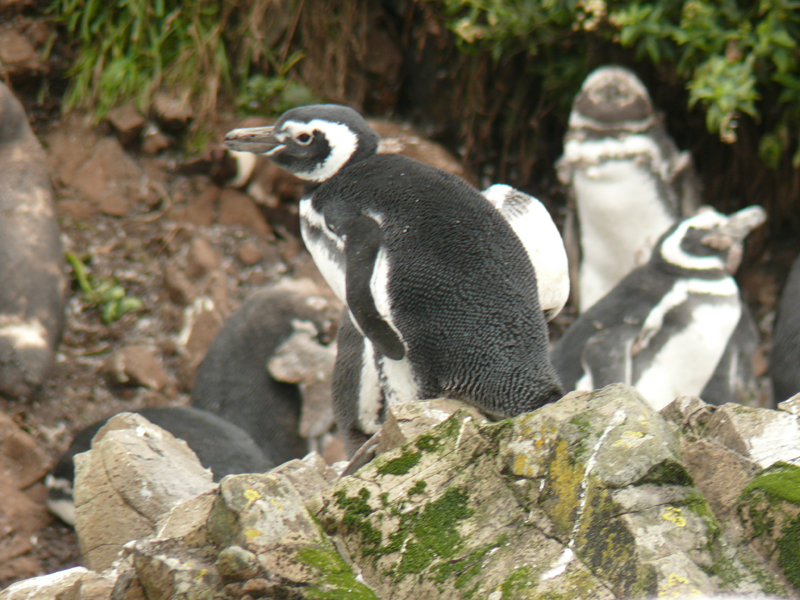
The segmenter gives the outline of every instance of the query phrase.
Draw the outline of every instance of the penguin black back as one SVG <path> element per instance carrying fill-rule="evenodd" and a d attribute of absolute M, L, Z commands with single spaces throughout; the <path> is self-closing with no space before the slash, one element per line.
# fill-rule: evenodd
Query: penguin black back
<path fill-rule="evenodd" d="M 192 393 L 192 405 L 216 414 L 244 429 L 275 464 L 281 464 L 291 459 L 303 457 L 308 451 L 307 441 L 300 436 L 299 429 L 302 407 L 302 398 L 297 385 L 277 381 L 271 377 L 267 369 L 267 362 L 279 346 L 293 333 L 292 319 L 307 320 L 322 328 L 323 314 L 309 303 L 309 297 L 289 281 L 257 292 L 231 315 L 213 341 L 205 358 L 198 368 Z"/>

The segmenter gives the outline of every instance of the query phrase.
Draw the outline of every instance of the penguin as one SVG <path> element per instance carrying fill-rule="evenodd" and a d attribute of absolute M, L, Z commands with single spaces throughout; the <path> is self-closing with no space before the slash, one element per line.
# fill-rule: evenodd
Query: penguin
<path fill-rule="evenodd" d="M 731 272 L 737 265 L 745 236 L 766 219 L 762 207 L 752 206 L 727 217 L 709 208 L 671 227 L 659 240 L 647 264 L 632 271 L 616 287 L 576 320 L 554 346 L 551 358 L 567 390 L 592 390 L 618 381 L 636 387 L 657 411 L 680 395 L 695 395 L 714 405 L 735 400 L 741 383 L 731 363 L 746 351 L 734 354 L 743 307 L 738 288 Z M 719 364 L 726 361 L 727 377 L 715 377 Z M 752 364 L 753 343 L 749 359 Z"/>
<path fill-rule="evenodd" d="M 0 82 L 0 283 L 0 395 L 10 399 L 30 398 L 36 395 L 52 370 L 56 350 L 63 334 L 66 290 L 65 264 L 45 153 L 30 126 L 24 108 L 7 86 Z"/>
<path fill-rule="evenodd" d="M 355 110 L 338 105 L 316 105 L 293 109 L 283 114 L 272 128 L 239 129 L 227 133 L 225 144 L 228 149 L 263 154 L 307 183 L 300 205 L 301 230 L 305 244 L 331 289 L 346 304 L 347 319 L 372 348 L 381 391 L 387 404 L 443 396 L 470 402 L 494 418 L 503 418 L 529 411 L 561 397 L 561 387 L 548 355 L 548 332 L 537 294 L 536 274 L 525 249 L 508 222 L 479 191 L 457 177 L 399 154 L 377 154 L 379 137 Z M 335 413 L 342 412 L 336 403 L 357 404 L 359 398 L 334 396 Z"/>
<path fill-rule="evenodd" d="M 800 392 L 800 256 L 793 263 L 779 301 L 775 324 L 773 330 L 773 344 L 770 356 L 769 372 L 773 386 L 773 394 L 775 402 L 781 402 Z"/>
<path fill-rule="evenodd" d="M 547 320 L 551 320 L 561 312 L 569 297 L 569 281 L 567 256 L 563 241 L 556 226 L 545 207 L 539 200 L 505 184 L 496 184 L 481 192 L 510 224 L 524 246 L 537 275 L 537 287 L 541 308 Z M 385 419 L 386 404 L 380 387 L 379 374 L 375 367 L 376 356 L 371 342 L 359 334 L 345 313 L 341 316 L 337 340 L 337 353 L 332 385 L 334 398 L 359 398 L 357 403 L 335 402 L 337 423 L 345 444 L 345 450 L 350 458 L 373 435 L 377 433 Z"/>
<path fill-rule="evenodd" d="M 495 184 L 482 191 L 482 195 L 495 207 L 508 222 L 522 243 L 535 270 L 537 281 L 537 291 L 540 305 L 547 321 L 553 320 L 562 310 L 568 301 L 570 293 L 569 269 L 567 251 L 558 229 L 544 205 L 536 198 L 505 184 Z"/>
<path fill-rule="evenodd" d="M 634 73 L 622 67 L 608 66 L 595 70 L 587 77 L 574 101 L 564 142 L 563 154 L 556 164 L 559 179 L 569 189 L 570 205 L 565 230 L 572 266 L 573 288 L 577 292 L 579 313 L 585 311 L 608 292 L 631 270 L 646 263 L 657 240 L 676 221 L 694 214 L 700 201 L 700 188 L 690 154 L 679 151 L 666 130 L 662 115 L 654 110 L 648 91 Z"/>
<path fill-rule="evenodd" d="M 295 331 L 293 322 L 305 322 L 318 331 L 320 338 L 326 337 L 328 329 L 333 330 L 335 317 L 328 302 L 316 293 L 316 286 L 307 280 L 285 280 L 275 285 L 259 290 L 248 298 L 225 322 L 210 346 L 207 355 L 197 369 L 191 400 L 192 406 L 206 410 L 238 426 L 248 433 L 271 461 L 277 464 L 305 456 L 309 450 L 308 441 L 300 435 L 300 424 L 303 407 L 299 385 L 276 381 L 268 372 L 267 363 L 274 353 Z"/>
<path fill-rule="evenodd" d="M 276 466 L 262 451 L 244 430 L 213 414 L 193 407 L 158 407 L 132 411 L 184 441 L 197 456 L 201 464 L 212 472 L 215 483 L 230 474 L 251 473 L 263 473 Z M 75 514 L 73 494 L 74 472 L 74 455 L 90 450 L 92 440 L 97 432 L 111 417 L 93 423 L 80 431 L 73 439 L 69 447 L 46 477 L 45 482 L 48 492 L 46 503 L 49 510 L 67 524 L 75 527 Z"/>

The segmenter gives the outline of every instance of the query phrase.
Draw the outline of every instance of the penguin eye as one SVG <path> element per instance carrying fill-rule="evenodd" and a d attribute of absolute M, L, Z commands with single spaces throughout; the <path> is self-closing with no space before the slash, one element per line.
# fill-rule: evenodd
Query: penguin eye
<path fill-rule="evenodd" d="M 312 139 L 311 135 L 307 133 L 301 133 L 295 138 L 297 142 L 303 145 L 306 145 L 310 143 Z"/>

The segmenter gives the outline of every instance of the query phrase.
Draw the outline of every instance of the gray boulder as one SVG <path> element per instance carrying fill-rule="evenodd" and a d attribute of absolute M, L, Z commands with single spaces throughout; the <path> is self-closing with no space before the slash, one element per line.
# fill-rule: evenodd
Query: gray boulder
<path fill-rule="evenodd" d="M 31 128 L 22 105 L 4 84 L 0 82 L 0 394 L 14 399 L 34 395 L 49 374 L 54 361 L 55 351 L 63 333 L 66 284 L 60 234 L 56 218 L 46 156 Z"/>

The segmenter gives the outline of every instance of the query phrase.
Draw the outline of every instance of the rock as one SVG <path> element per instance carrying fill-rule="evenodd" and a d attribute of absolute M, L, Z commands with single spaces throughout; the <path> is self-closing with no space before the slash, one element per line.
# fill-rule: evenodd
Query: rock
<path fill-rule="evenodd" d="M 206 275 L 211 271 L 219 267 L 222 262 L 222 258 L 211 246 L 205 239 L 198 237 L 194 237 L 191 242 L 187 257 L 186 275 L 192 280 L 196 280 Z"/>
<path fill-rule="evenodd" d="M 392 154 L 401 154 L 458 176 L 468 181 L 472 185 L 477 187 L 478 183 L 459 161 L 442 146 L 425 138 L 418 132 L 407 126 L 379 120 L 368 120 L 369 125 L 382 137 L 379 147 L 379 153 Z"/>
<path fill-rule="evenodd" d="M 264 254 L 257 245 L 251 242 L 246 242 L 239 247 L 236 253 L 239 260 L 246 266 L 252 266 L 259 263 L 264 258 Z"/>
<path fill-rule="evenodd" d="M 733 404 L 727 404 L 718 408 L 706 425 L 705 437 L 714 437 L 721 443 L 757 464 L 762 468 L 767 468 L 778 462 L 783 461 L 800 466 L 800 423 L 797 416 L 786 412 L 754 408 Z"/>
<path fill-rule="evenodd" d="M 205 358 L 212 343 L 220 331 L 225 320 L 223 315 L 212 299 L 202 296 L 195 299 L 193 303 L 184 310 L 184 326 L 178 338 L 179 347 L 186 362 L 186 370 L 190 379 L 194 379 L 195 371 Z"/>
<path fill-rule="evenodd" d="M 471 407 L 466 407 L 463 403 L 453 400 L 442 398 L 420 402 L 408 402 L 396 404 L 388 407 L 386 420 L 382 427 L 380 441 L 376 449 L 378 454 L 392 450 L 412 441 L 433 427 L 443 422 L 452 416 L 458 410 L 466 410 L 470 412 L 476 423 L 483 425 L 489 421 L 477 410 Z"/>
<path fill-rule="evenodd" d="M 800 394 L 796 394 L 790 398 L 777 404 L 778 409 L 789 413 L 796 416 L 800 415 Z"/>
<path fill-rule="evenodd" d="M 9 417 L 0 412 L 0 474 L 11 479 L 13 489 L 24 490 L 42 478 L 49 468 L 49 459 L 47 455 L 39 446 L 33 437 L 24 431 Z"/>
<path fill-rule="evenodd" d="M 745 531 L 744 536 L 769 564 L 784 574 L 786 578 L 796 589 L 800 589 L 800 467 L 783 463 L 777 463 L 761 473 L 749 483 L 736 506 Z"/>
<path fill-rule="evenodd" d="M 177 221 L 188 223 L 201 227 L 210 227 L 215 221 L 217 212 L 216 205 L 219 199 L 221 192 L 220 188 L 212 185 L 207 188 L 199 195 L 191 199 L 185 209 L 181 209 L 171 208 L 168 214 L 171 218 Z"/>
<path fill-rule="evenodd" d="M 109 567 L 124 544 L 132 540 L 149 537 L 156 533 L 159 519 L 175 506 L 213 488 L 211 473 L 204 468 L 185 442 L 175 439 L 171 434 L 151 424 L 145 418 L 129 413 L 122 413 L 112 418 L 95 436 L 91 451 L 75 456 L 75 505 L 76 527 L 82 554 L 87 565 L 94 570 L 99 571 Z"/>
<path fill-rule="evenodd" d="M 136 191 L 127 187 L 125 182 L 137 179 L 140 175 L 140 169 L 125 152 L 119 142 L 114 137 L 104 137 L 95 147 L 94 151 L 87 161 L 81 165 L 72 173 L 61 172 L 66 184 L 77 189 L 82 196 L 99 206 L 103 205 L 107 209 L 119 208 L 120 203 L 119 198 L 124 200 Z"/>
<path fill-rule="evenodd" d="M 133 145 L 141 139 L 141 135 L 147 121 L 133 104 L 126 104 L 126 105 L 114 108 L 108 112 L 107 118 L 114 129 L 120 142 L 124 146 L 129 146 Z"/>
<path fill-rule="evenodd" d="M 132 345 L 121 348 L 113 352 L 109 360 L 108 369 L 117 384 L 129 384 L 143 386 L 158 391 L 165 388 L 167 381 L 167 374 L 163 369 L 153 349 L 145 346 Z"/>
<path fill-rule="evenodd" d="M 173 139 L 161 132 L 157 126 L 151 124 L 144 130 L 142 138 L 142 151 L 146 154 L 154 156 L 173 145 Z"/>
<path fill-rule="evenodd" d="M 194 116 L 190 101 L 190 94 L 188 90 L 179 99 L 162 92 L 156 94 L 153 101 L 153 110 L 158 121 L 167 131 L 178 131 L 183 129 Z"/>
<path fill-rule="evenodd" d="M 219 208 L 219 215 L 216 222 L 221 225 L 238 225 L 265 237 L 270 240 L 275 239 L 271 228 L 251 198 L 231 188 L 225 188 L 220 195 Z"/>
<path fill-rule="evenodd" d="M 461 410 L 412 442 L 381 455 L 351 477 L 343 478 L 323 496 L 323 506 L 314 513 L 329 535 L 338 536 L 365 579 L 381 598 L 490 596 L 494 590 L 504 589 L 503 597 L 518 598 L 557 592 L 571 598 L 604 598 L 713 592 L 721 588 L 744 592 L 757 591 L 766 576 L 743 547 L 731 556 L 717 521 L 681 463 L 674 429 L 631 388 L 616 384 L 598 392 L 570 394 L 558 402 L 505 422 L 480 426 L 470 414 Z"/>
<path fill-rule="evenodd" d="M 129 201 L 123 196 L 114 194 L 112 195 L 102 197 L 98 202 L 98 207 L 101 213 L 109 216 L 120 217 L 127 216 L 131 211 L 131 206 Z"/>
<path fill-rule="evenodd" d="M 49 523 L 50 517 L 42 512 L 42 506 L 34 491 L 38 492 L 39 485 L 33 485 L 43 477 L 43 468 L 46 472 L 49 459 L 32 437 L 24 431 L 6 415 L 0 414 L 0 488 L 2 495 L 0 506 L 0 580 L 18 579 L 40 573 L 43 567 L 35 557 L 33 540 L 37 532 Z"/>
<path fill-rule="evenodd" d="M 14 77 L 31 72 L 45 72 L 45 67 L 41 62 L 34 46 L 29 40 L 12 26 L 0 28 L 0 72 L 7 77 Z"/>
<path fill-rule="evenodd" d="M 0 592 L 0 600 L 14 600 L 26 598 L 36 598 L 36 600 L 57 600 L 80 597 L 75 595 L 82 578 L 91 572 L 82 566 L 73 568 L 18 582 Z"/>
<path fill-rule="evenodd" d="M 165 269 L 164 274 L 164 286 L 167 291 L 170 300 L 176 304 L 187 305 L 193 302 L 197 298 L 198 293 L 194 285 L 187 277 L 183 269 L 174 264 L 168 264 Z"/>
<path fill-rule="evenodd" d="M 49 375 L 63 330 L 66 283 L 63 254 L 45 154 L 29 125 L 23 107 L 6 86 L 0 83 L 0 215 L 0 280 L 3 284 L 0 288 L 0 394 L 13 399 L 34 395 Z"/>

